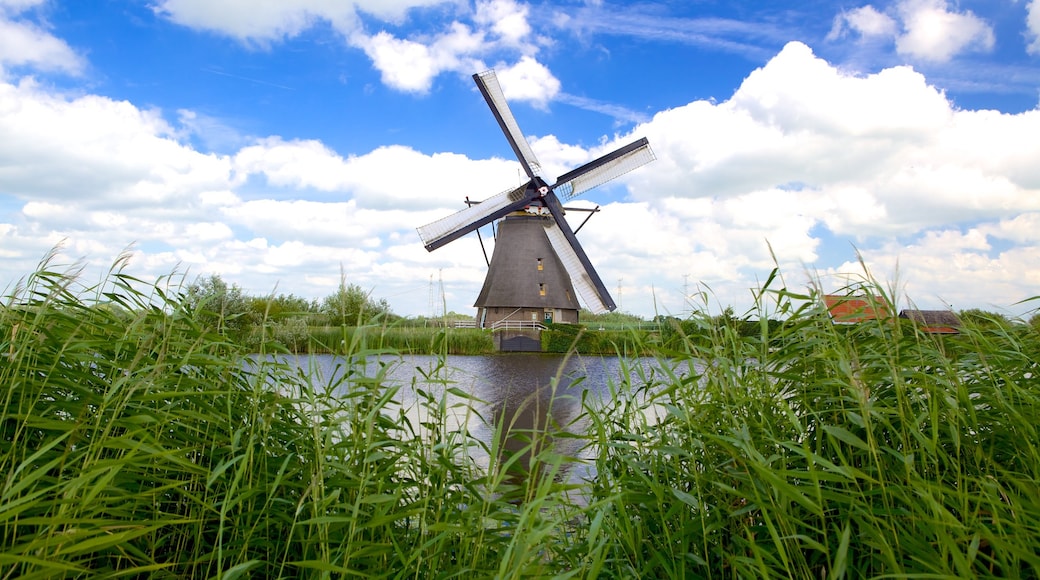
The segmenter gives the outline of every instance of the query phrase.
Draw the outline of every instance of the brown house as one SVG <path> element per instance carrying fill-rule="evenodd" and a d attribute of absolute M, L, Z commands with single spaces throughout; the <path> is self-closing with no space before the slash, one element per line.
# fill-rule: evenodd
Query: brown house
<path fill-rule="evenodd" d="M 947 310 L 922 310 L 906 309 L 899 313 L 899 318 L 910 320 L 924 332 L 939 334 L 954 334 L 958 333 L 961 322 L 954 312 Z"/>
<path fill-rule="evenodd" d="M 886 302 L 880 296 L 824 295 L 824 302 L 833 321 L 840 324 L 851 324 L 878 319 L 887 319 L 893 317 Z"/>

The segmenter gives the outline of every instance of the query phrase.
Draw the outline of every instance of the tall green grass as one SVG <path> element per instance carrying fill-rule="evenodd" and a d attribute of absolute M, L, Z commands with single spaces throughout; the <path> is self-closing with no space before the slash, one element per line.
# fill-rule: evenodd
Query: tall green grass
<path fill-rule="evenodd" d="M 608 537 L 605 567 L 618 577 L 815 577 L 1037 577 L 1040 573 L 1040 446 L 1036 422 L 1040 415 L 1040 335 L 1026 324 L 1002 332 L 966 327 L 959 337 L 947 338 L 923 333 L 911 325 L 886 320 L 846 327 L 834 326 L 815 297 L 767 287 L 759 296 L 756 318 L 764 321 L 774 312 L 786 321 L 777 328 L 763 322 L 759 336 L 743 336 L 698 316 L 711 340 L 689 339 L 681 352 L 673 352 L 674 368 L 621 386 L 607 404 L 590 408 L 598 457 L 590 517 Z M 856 293 L 890 296 L 870 281 Z"/>
<path fill-rule="evenodd" d="M 394 323 L 382 323 L 374 322 L 365 326 L 353 327 L 324 327 L 314 328 L 309 331 L 306 347 L 297 349 L 298 352 L 341 354 L 347 351 L 351 344 L 362 342 L 377 348 L 404 354 L 409 353 L 460 354 L 470 355 L 489 354 L 496 352 L 492 336 L 489 331 L 473 328 L 432 328 L 412 327 Z"/>
<path fill-rule="evenodd" d="M 401 387 L 387 382 L 386 350 L 364 333 L 328 337 L 344 349 L 335 379 L 280 361 L 281 345 L 248 349 L 208 330 L 169 280 L 149 285 L 122 273 L 119 266 L 97 286 L 80 287 L 74 274 L 43 264 L 0 308 L 0 577 L 155 577 L 159 578 L 312 577 L 414 578 L 773 577 L 1037 577 L 1040 573 L 1040 435 L 1037 430 L 1040 396 L 1040 335 L 1026 324 L 1005 328 L 965 328 L 958 337 L 937 337 L 891 320 L 836 328 L 811 295 L 799 296 L 768 280 L 748 318 L 763 321 L 756 336 L 717 324 L 707 314 L 695 314 L 686 326 L 701 327 L 695 338 L 638 346 L 657 353 L 656 364 L 627 364 L 607 400 L 583 399 L 583 412 L 568 425 L 552 424 L 551 400 L 532 396 L 527 408 L 488 412 L 493 435 L 479 439 L 461 422 L 483 407 L 447 380 L 447 345 L 440 341 L 440 366 L 417 370 L 415 410 L 393 404 Z M 578 440 L 594 469 L 587 481 L 572 483 L 566 472 L 579 460 L 559 451 L 562 439 Z M 871 285 L 863 293 L 895 300 Z"/>
<path fill-rule="evenodd" d="M 100 286 L 75 290 L 76 278 L 45 265 L 9 297 L 0 312 L 0 382 L 3 386 L 0 420 L 0 578 L 145 576 L 166 578 L 342 576 L 349 577 L 523 577 L 546 569 L 558 485 L 550 475 L 525 482 L 531 502 L 521 507 L 502 498 L 506 471 L 492 445 L 478 441 L 464 430 L 448 430 L 451 406 L 466 406 L 464 394 L 453 390 L 435 368 L 420 387 L 419 413 L 390 406 L 396 388 L 384 385 L 385 366 L 365 373 L 367 358 L 386 353 L 352 341 L 335 383 L 315 384 L 317 374 L 250 353 L 203 328 L 176 291 L 155 285 L 144 295 L 141 282 L 116 271 Z M 468 451 L 481 445 L 491 464 L 477 468 Z"/>

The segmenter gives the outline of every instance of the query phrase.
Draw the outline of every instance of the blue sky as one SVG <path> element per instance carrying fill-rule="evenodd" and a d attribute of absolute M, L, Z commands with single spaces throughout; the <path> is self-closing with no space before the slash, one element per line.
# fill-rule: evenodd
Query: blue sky
<path fill-rule="evenodd" d="M 778 261 L 788 287 L 833 291 L 866 275 L 857 252 L 873 277 L 895 290 L 902 307 L 991 309 L 1020 315 L 1036 305 L 1014 305 L 1040 292 L 1040 0 L 744 1 L 560 2 L 396 0 L 300 1 L 178 0 L 0 0 L 0 288 L 13 289 L 53 247 L 61 247 L 58 262 L 82 266 L 84 283 L 96 282 L 123 251 L 132 253 L 126 271 L 146 280 L 181 272 L 189 278 L 214 273 L 254 294 L 286 293 L 319 298 L 333 292 L 342 274 L 405 315 L 431 314 L 431 292 L 443 287 L 448 309 L 470 313 L 485 272 L 484 258 L 473 234 L 428 254 L 414 229 L 462 207 L 463 198 L 483 199 L 518 184 L 519 167 L 470 75 L 494 67 L 520 126 L 550 175 L 558 175 L 619 145 L 646 136 L 658 160 L 572 202 L 602 208 L 578 236 L 622 310 L 645 316 L 683 313 L 706 292 L 709 308 L 749 308 L 751 294 Z"/>

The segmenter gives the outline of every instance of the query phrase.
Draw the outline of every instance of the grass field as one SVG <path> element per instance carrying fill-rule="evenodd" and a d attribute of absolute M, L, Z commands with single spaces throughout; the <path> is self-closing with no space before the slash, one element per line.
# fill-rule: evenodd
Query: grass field
<path fill-rule="evenodd" d="M 98 577 L 627 578 L 1039 577 L 1040 573 L 1040 338 L 1031 326 L 965 328 L 957 337 L 938 337 L 885 321 L 836 328 L 812 298 L 765 286 L 758 305 L 784 320 L 751 336 L 711 324 L 709 316 L 695 314 L 688 323 L 704 329 L 695 339 L 646 346 L 665 369 L 649 374 L 636 364 L 604 403 L 584 402 L 581 432 L 565 435 L 567 425 L 553 425 L 554 436 L 578 438 L 593 458 L 592 479 L 575 485 L 559 475 L 576 459 L 556 454 L 546 433 L 511 434 L 509 450 L 500 433 L 487 442 L 448 426 L 447 413 L 465 411 L 465 395 L 431 371 L 428 390 L 417 384 L 422 412 L 406 413 L 389 404 L 396 390 L 360 363 L 387 350 L 363 334 L 346 341 L 345 367 L 336 384 L 315 384 L 307 372 L 272 362 L 247 363 L 249 351 L 202 326 L 174 288 L 141 282 L 115 272 L 100 286 L 82 289 L 74 277 L 45 265 L 5 299 L 0 314 L 0 475 L 0 578 Z M 491 461 L 484 467 L 470 458 L 475 447 Z"/>

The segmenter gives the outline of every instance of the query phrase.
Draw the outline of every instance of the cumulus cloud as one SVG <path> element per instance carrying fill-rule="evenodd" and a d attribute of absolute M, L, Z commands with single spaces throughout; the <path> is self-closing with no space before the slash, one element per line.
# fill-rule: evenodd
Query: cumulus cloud
<path fill-rule="evenodd" d="M 380 74 L 382 82 L 395 90 L 420 94 L 428 93 L 438 75 L 448 72 L 470 73 L 484 68 L 483 59 L 492 54 L 510 54 L 520 56 L 518 62 L 501 64 L 506 70 L 505 77 L 514 77 L 511 99 L 530 101 L 541 107 L 559 92 L 559 83 L 534 57 L 540 48 L 552 41 L 534 33 L 528 19 L 529 7 L 514 0 L 481 0 L 475 3 L 474 12 L 462 14 L 471 18 L 471 25 L 455 19 L 444 26 L 442 31 L 402 38 L 386 28 L 373 33 L 365 29 L 358 15 L 364 13 L 388 24 L 402 23 L 411 11 L 440 4 L 453 4 L 448 0 L 357 0 L 350 2 L 323 0 L 243 2 L 239 0 L 161 0 L 154 8 L 158 14 L 181 25 L 226 35 L 250 44 L 264 46 L 296 36 L 321 22 L 327 22 L 340 32 L 349 44 L 364 51 Z"/>
<path fill-rule="evenodd" d="M 852 35 L 862 41 L 894 41 L 897 53 L 915 60 L 931 62 L 946 62 L 965 52 L 987 52 L 992 50 L 995 44 L 995 36 L 992 26 L 969 10 L 963 11 L 951 10 L 948 0 L 899 0 L 887 11 L 881 11 L 869 4 L 855 9 L 839 12 L 826 40 L 833 41 Z"/>
<path fill-rule="evenodd" d="M 990 25 L 970 11 L 958 12 L 950 11 L 947 0 L 903 0 L 897 7 L 903 21 L 904 33 L 897 39 L 896 46 L 899 53 L 929 61 L 946 62 L 963 51 L 991 51 L 995 43 L 994 33 Z"/>
<path fill-rule="evenodd" d="M 527 101 L 535 106 L 543 107 L 559 93 L 561 84 L 559 80 L 550 72 L 548 68 L 530 56 L 522 56 L 516 64 L 496 67 L 496 75 L 508 100 L 513 101 Z"/>
<path fill-rule="evenodd" d="M 1040 0 L 1030 0 L 1027 6 L 1027 32 L 1026 36 L 1027 42 L 1027 49 L 1030 54 L 1040 54 Z"/>
<path fill-rule="evenodd" d="M 838 234 L 865 237 L 873 235 L 907 235 L 946 223 L 982 219 L 999 219 L 1039 206 L 1040 168 L 1034 168 L 1028 159 L 1040 154 L 1040 145 L 1030 136 L 1040 129 L 1040 111 L 1016 115 L 954 110 L 943 94 L 910 68 L 898 67 L 865 77 L 844 73 L 816 57 L 806 45 L 794 42 L 763 67 L 751 73 L 729 101 L 717 104 L 698 102 L 660 113 L 635 131 L 647 134 L 660 160 L 633 180 L 633 195 L 642 200 L 659 196 L 736 198 L 774 189 L 799 191 L 806 212 Z M 781 218 L 776 212 L 763 212 Z"/>
<path fill-rule="evenodd" d="M 700 101 L 662 112 L 632 133 L 647 135 L 659 160 L 627 179 L 633 201 L 602 220 L 612 222 L 598 243 L 611 244 L 608 254 L 617 271 L 637 273 L 644 258 L 674 273 L 684 272 L 725 292 L 750 287 L 747 272 L 771 267 L 765 239 L 788 272 L 815 261 L 821 252 L 851 251 L 846 241 L 840 250 L 823 246 L 825 240 L 855 240 L 877 277 L 901 276 L 906 294 L 933 301 L 941 294 L 964 308 L 983 295 L 1005 305 L 1021 298 L 1019 277 L 1039 251 L 1035 233 L 1040 213 L 1040 168 L 1029 160 L 1040 157 L 1040 111 L 1012 114 L 954 109 L 943 94 L 910 68 L 897 66 L 866 77 L 845 73 L 816 57 L 808 47 L 793 42 L 763 67 L 753 72 L 729 100 L 719 103 Z M 647 247 L 679 246 L 696 257 L 673 263 L 667 258 L 639 253 Z M 626 231 L 626 224 L 645 222 L 639 233 L 654 232 L 647 240 L 629 244 L 611 237 L 609 232 Z M 821 272 L 833 284 L 863 270 L 857 260 Z M 992 240 L 1005 240 L 1021 245 L 1013 250 L 994 253 Z M 653 276 L 645 266 L 641 276 Z"/>
<path fill-rule="evenodd" d="M 384 30 L 370 37 L 363 34 L 353 35 L 352 43 L 362 49 L 372 61 L 374 67 L 380 71 L 383 83 L 388 86 L 406 92 L 424 93 L 429 90 L 435 77 L 446 71 L 468 71 L 479 67 L 468 55 L 478 52 L 483 45 L 484 35 L 460 23 L 453 23 L 448 32 L 437 36 L 433 41 L 426 43 L 397 38 Z"/>
<path fill-rule="evenodd" d="M 0 111 L 19 111 L 0 115 L 0 190 L 6 194 L 0 234 L 4 271 L 30 272 L 36 260 L 60 243 L 71 256 L 88 256 L 87 264 L 105 268 L 104 261 L 135 246 L 135 264 L 158 277 L 176 269 L 261 277 L 296 268 L 342 264 L 350 271 L 364 271 L 358 283 L 388 282 L 376 273 L 390 250 L 404 243 L 425 253 L 412 228 L 460 207 L 466 193 L 480 199 L 495 191 L 460 192 L 453 177 L 464 173 L 476 183 L 515 181 L 514 164 L 501 160 L 471 161 L 458 154 L 423 155 L 406 147 L 392 146 L 345 159 L 316 141 L 259 140 L 229 157 L 203 154 L 175 138 L 182 131 L 164 121 L 160 112 L 97 96 L 70 97 L 51 93 L 28 81 L 18 85 L 0 84 Z M 322 283 L 334 287 L 339 278 L 333 274 L 315 277 L 309 294 L 320 295 Z M 415 272 L 414 266 L 398 268 L 401 277 Z M 413 172 L 393 171 L 393 167 L 412 166 Z M 268 292 L 271 287 L 251 287 L 251 291 Z"/>
<path fill-rule="evenodd" d="M 344 158 L 317 141 L 284 141 L 279 138 L 268 138 L 241 149 L 234 157 L 235 170 L 244 176 L 261 175 L 272 186 L 302 190 L 309 189 L 341 196 L 349 196 L 368 207 L 385 209 L 406 206 L 419 210 L 445 208 L 446 202 L 458 209 L 467 195 L 479 201 L 499 192 L 479 189 L 468 191 L 469 184 L 500 184 L 502 190 L 515 186 L 515 163 L 501 159 L 471 160 L 462 155 L 447 153 L 424 154 L 405 146 L 387 146 L 378 148 L 366 154 Z M 466 176 L 465 185 L 461 191 L 458 176 Z M 400 167 L 409 167 L 410 171 L 395 171 Z"/>
<path fill-rule="evenodd" d="M 778 261 L 789 273 L 850 250 L 851 239 L 880 277 L 895 273 L 897 262 L 908 293 L 922 300 L 936 295 L 967 308 L 979 295 L 1007 305 L 1021 298 L 1022 284 L 1040 284 L 1034 267 L 1040 256 L 1040 140 L 1040 110 L 1014 114 L 958 109 L 918 71 L 897 66 L 869 75 L 852 75 L 817 57 L 807 45 L 793 42 L 748 76 L 730 98 L 718 102 L 699 100 L 658 113 L 631 131 L 590 147 L 563 142 L 555 135 L 531 135 L 531 144 L 550 175 L 557 175 L 637 137 L 647 136 L 658 158 L 652 165 L 623 177 L 624 195 L 610 199 L 579 234 L 602 279 L 622 289 L 615 298 L 627 310 L 652 315 L 652 305 L 632 303 L 634 296 L 656 296 L 665 312 L 683 309 L 685 277 L 702 282 L 724 301 L 738 303 Z M 426 302 L 425 276 L 442 268 L 452 309 L 468 309 L 485 274 L 479 241 L 471 235 L 429 254 L 413 230 L 462 207 L 462 198 L 483 199 L 517 183 L 515 159 L 475 159 L 453 152 L 425 153 L 394 143 L 351 154 L 319 141 L 271 136 L 229 146 L 230 155 L 201 154 L 185 137 L 205 117 L 188 110 L 164 112 L 96 95 L 65 95 L 27 80 L 0 84 L 0 234 L 0 257 L 5 271 L 29 272 L 44 251 L 66 238 L 69 253 L 107 259 L 137 242 L 135 263 L 159 276 L 180 265 L 195 273 L 216 272 L 259 294 L 282 282 L 283 290 L 317 297 L 335 288 L 341 264 L 353 281 L 386 297 L 419 285 L 419 312 Z M 389 82 L 416 91 L 478 50 L 477 38 L 518 39 L 519 19 L 497 31 L 489 16 L 484 29 L 457 27 L 423 41 L 384 36 L 389 51 L 415 49 L 419 66 Z M 507 98 L 543 104 L 559 96 L 560 82 L 531 54 L 497 68 Z M 890 33 L 879 13 L 850 11 L 842 25 L 860 35 Z M 846 276 L 860 265 L 853 260 L 822 272 L 826 276 Z M 573 203 L 591 206 L 604 198 L 592 191 Z M 516 15 L 515 5 L 504 2 L 485 10 Z M 192 5 L 171 1 L 162 5 L 171 11 Z M 405 314 L 418 311 L 392 298 Z M 266 27 L 270 34 L 290 34 L 284 29 Z M 322 3 L 305 4 L 318 12 Z"/>
<path fill-rule="evenodd" d="M 878 37 L 883 38 L 894 38 L 898 31 L 898 24 L 895 19 L 879 11 L 870 4 L 850 11 L 844 11 L 835 17 L 834 24 L 827 38 L 829 40 L 835 40 L 846 35 L 850 31 L 866 38 Z"/>
<path fill-rule="evenodd" d="M 366 13 L 388 22 L 398 21 L 404 18 L 409 10 L 444 3 L 445 0 L 295 0 L 291 2 L 276 0 L 161 0 L 153 7 L 156 13 L 174 22 L 192 28 L 211 31 L 252 43 L 266 44 L 296 36 L 320 22 L 328 22 L 336 29 L 346 34 L 352 33 L 360 27 L 359 13 Z"/>
<path fill-rule="evenodd" d="M 532 37 L 532 29 L 528 21 L 528 7 L 517 3 L 513 0 L 493 0 L 477 3 L 474 19 L 475 23 L 490 30 L 503 43 L 510 46 L 517 47 L 525 51 L 531 50 L 534 45 Z"/>
<path fill-rule="evenodd" d="M 69 97 L 51 92 L 30 80 L 24 80 L 17 85 L 0 84 L 0 110 L 15 112 L 0 115 L 0 189 L 18 197 L 75 198 L 89 192 L 78 201 L 83 204 L 108 203 L 128 206 L 145 203 L 161 203 L 188 193 L 228 187 L 228 160 L 218 156 L 202 154 L 172 138 L 175 131 L 156 111 L 140 109 L 130 103 L 92 95 Z"/>
<path fill-rule="evenodd" d="M 28 66 L 38 70 L 59 71 L 71 74 L 80 74 L 85 66 L 85 61 L 64 41 L 54 36 L 42 26 L 29 20 L 26 12 L 42 3 L 44 0 L 3 0 L 0 4 L 0 78 L 3 74 L 5 69 Z"/>

